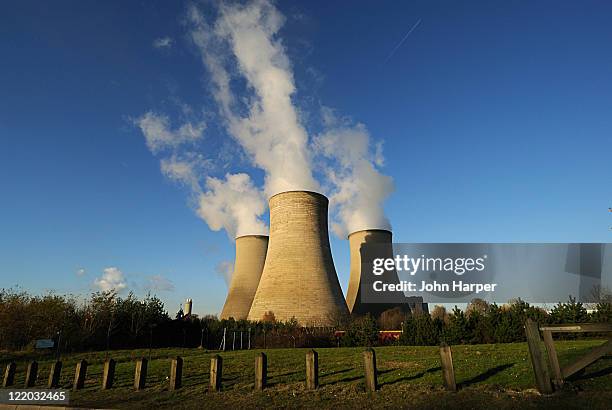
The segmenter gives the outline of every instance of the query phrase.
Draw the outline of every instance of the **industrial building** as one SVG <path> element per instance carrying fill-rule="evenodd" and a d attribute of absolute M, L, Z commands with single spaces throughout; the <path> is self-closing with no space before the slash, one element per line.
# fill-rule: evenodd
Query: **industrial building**
<path fill-rule="evenodd" d="M 398 296 L 398 300 L 395 300 L 390 303 L 363 303 L 362 298 L 361 290 L 364 277 L 362 270 L 364 266 L 369 267 L 368 261 L 362 260 L 363 248 L 366 244 L 371 244 L 376 245 L 376 257 L 381 258 L 394 258 L 392 232 L 388 230 L 376 229 L 369 229 L 354 232 L 348 235 L 350 252 L 350 276 L 346 299 L 348 308 L 351 314 L 356 315 L 363 315 L 367 313 L 377 316 L 386 310 L 398 307 L 405 311 L 428 311 L 428 306 L 423 301 L 422 297 L 412 297 Z M 396 270 L 386 272 L 377 278 L 386 283 L 398 283 L 398 276 Z"/>
<path fill-rule="evenodd" d="M 263 271 L 268 245 L 268 236 L 260 235 L 247 235 L 236 238 L 235 243 L 235 259 L 234 268 L 228 293 L 221 315 L 221 319 L 228 319 L 233 317 L 236 320 L 246 319 L 252 304 Z"/>
<path fill-rule="evenodd" d="M 270 237 L 263 272 L 248 316 L 249 320 L 258 321 L 270 316 L 279 321 L 287 321 L 294 318 L 302 325 L 310 325 L 321 326 L 332 325 L 339 316 L 349 314 L 337 276 L 331 252 L 328 233 L 328 200 L 323 194 L 307 191 L 289 191 L 274 195 L 269 199 L 270 219 Z"/>

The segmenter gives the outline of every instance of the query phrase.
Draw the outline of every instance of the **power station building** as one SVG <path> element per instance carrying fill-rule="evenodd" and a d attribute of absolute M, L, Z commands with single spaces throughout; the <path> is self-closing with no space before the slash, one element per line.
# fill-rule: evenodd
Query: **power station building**
<path fill-rule="evenodd" d="M 236 320 L 246 319 L 248 315 L 256 292 L 260 281 L 266 258 L 266 254 L 268 247 L 268 236 L 262 235 L 247 235 L 238 237 L 235 241 L 236 251 L 235 258 L 234 269 L 228 293 L 221 315 L 221 319 L 228 319 L 233 317 Z"/>
<path fill-rule="evenodd" d="M 269 199 L 270 219 L 270 237 L 262 274 L 247 319 L 257 321 L 273 316 L 276 321 L 287 321 L 294 318 L 302 325 L 324 326 L 333 324 L 335 319 L 348 312 L 333 262 L 328 233 L 328 200 L 323 194 L 307 191 L 289 191 L 274 195 Z"/>
<path fill-rule="evenodd" d="M 394 255 L 393 249 L 392 232 L 388 230 L 376 229 L 370 229 L 368 230 L 359 230 L 348 235 L 350 251 L 350 276 L 346 299 L 349 311 L 354 315 L 362 315 L 369 313 L 376 316 L 381 314 L 383 311 L 397 307 L 405 311 L 428 311 L 428 306 L 423 301 L 422 297 L 406 297 L 401 295 L 390 303 L 364 303 L 362 300 L 362 285 L 364 281 L 364 274 L 362 270 L 364 266 L 371 267 L 368 261 L 361 260 L 364 253 L 364 247 L 370 244 L 375 246 L 376 257 L 393 259 Z M 388 283 L 395 283 L 399 280 L 396 270 L 387 271 L 376 279 Z"/>
<path fill-rule="evenodd" d="M 191 298 L 187 298 L 189 299 L 186 299 L 183 311 L 184 316 L 191 316 L 192 312 L 192 303 L 193 303 Z"/>

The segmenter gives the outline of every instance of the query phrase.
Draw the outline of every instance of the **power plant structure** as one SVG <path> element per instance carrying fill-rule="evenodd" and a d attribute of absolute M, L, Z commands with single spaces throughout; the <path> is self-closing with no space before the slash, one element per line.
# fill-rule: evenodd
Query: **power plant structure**
<path fill-rule="evenodd" d="M 257 321 L 274 317 L 276 321 L 288 321 L 294 318 L 302 325 L 326 326 L 333 324 L 335 319 L 342 315 L 349 314 L 335 269 L 328 236 L 328 200 L 323 194 L 307 191 L 289 191 L 274 195 L 269 199 L 270 221 L 270 237 L 262 273 L 247 319 Z"/>
<path fill-rule="evenodd" d="M 183 311 L 184 316 L 190 316 L 192 313 L 192 300 L 193 299 L 190 298 L 186 299 L 184 307 L 184 313 Z"/>
<path fill-rule="evenodd" d="M 354 315 L 363 315 L 367 313 L 377 316 L 386 310 L 398 307 L 404 311 L 428 311 L 428 307 L 421 297 L 407 297 L 399 295 L 397 299 L 389 303 L 363 303 L 362 298 L 362 285 L 364 281 L 363 266 L 371 268 L 371 261 L 363 261 L 364 245 L 371 244 L 375 246 L 370 248 L 371 253 L 375 253 L 377 258 L 393 259 L 394 255 L 393 249 L 392 232 L 388 230 L 376 229 L 369 229 L 354 232 L 348 235 L 350 252 L 350 276 L 346 299 L 349 311 Z M 396 283 L 400 280 L 394 268 L 375 278 L 386 283 Z"/>
<path fill-rule="evenodd" d="M 220 317 L 224 319 L 234 318 L 236 320 L 246 319 L 248 315 L 262 275 L 268 247 L 268 236 L 262 235 L 244 235 L 236 238 L 235 257 L 234 269 L 227 297 L 222 311 Z"/>

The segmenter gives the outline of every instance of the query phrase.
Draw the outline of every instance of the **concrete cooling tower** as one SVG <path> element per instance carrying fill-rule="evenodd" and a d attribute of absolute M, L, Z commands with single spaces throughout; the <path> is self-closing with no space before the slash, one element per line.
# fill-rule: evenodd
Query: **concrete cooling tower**
<path fill-rule="evenodd" d="M 287 321 L 294 317 L 302 325 L 324 326 L 333 324 L 334 319 L 348 312 L 333 262 L 328 235 L 328 199 L 321 194 L 307 191 L 290 191 L 274 195 L 269 199 L 270 219 L 270 240 L 263 273 L 248 316 L 248 320 L 262 320 L 269 311 L 277 321 Z"/>
<path fill-rule="evenodd" d="M 361 299 L 361 288 L 364 277 L 362 274 L 362 244 L 377 244 L 377 257 L 386 258 L 394 258 L 392 239 L 392 232 L 387 230 L 375 229 L 357 231 L 349 234 L 350 260 L 350 273 L 349 284 L 347 292 L 347 302 L 348 308 L 351 314 L 362 315 L 369 313 L 376 316 L 380 315 L 383 311 L 396 307 L 400 307 L 403 311 L 414 311 L 427 310 L 427 304 L 424 304 L 422 297 L 411 297 L 399 296 L 390 303 L 363 303 Z M 376 278 L 387 283 L 395 283 L 399 281 L 397 272 L 394 270 L 386 273 Z"/>
<path fill-rule="evenodd" d="M 268 246 L 268 236 L 258 235 L 247 235 L 236 238 L 236 253 L 234 269 L 229 289 L 227 298 L 221 313 L 221 319 L 228 319 L 232 317 L 236 320 L 246 319 L 250 309 L 262 274 Z"/>

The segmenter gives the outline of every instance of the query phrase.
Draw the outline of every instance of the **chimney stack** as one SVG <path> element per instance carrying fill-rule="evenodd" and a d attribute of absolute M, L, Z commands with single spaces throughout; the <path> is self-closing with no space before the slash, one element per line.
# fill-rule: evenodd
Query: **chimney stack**
<path fill-rule="evenodd" d="M 185 302 L 184 315 L 187 316 L 191 315 L 192 311 L 192 300 L 191 298 L 187 298 Z"/>

